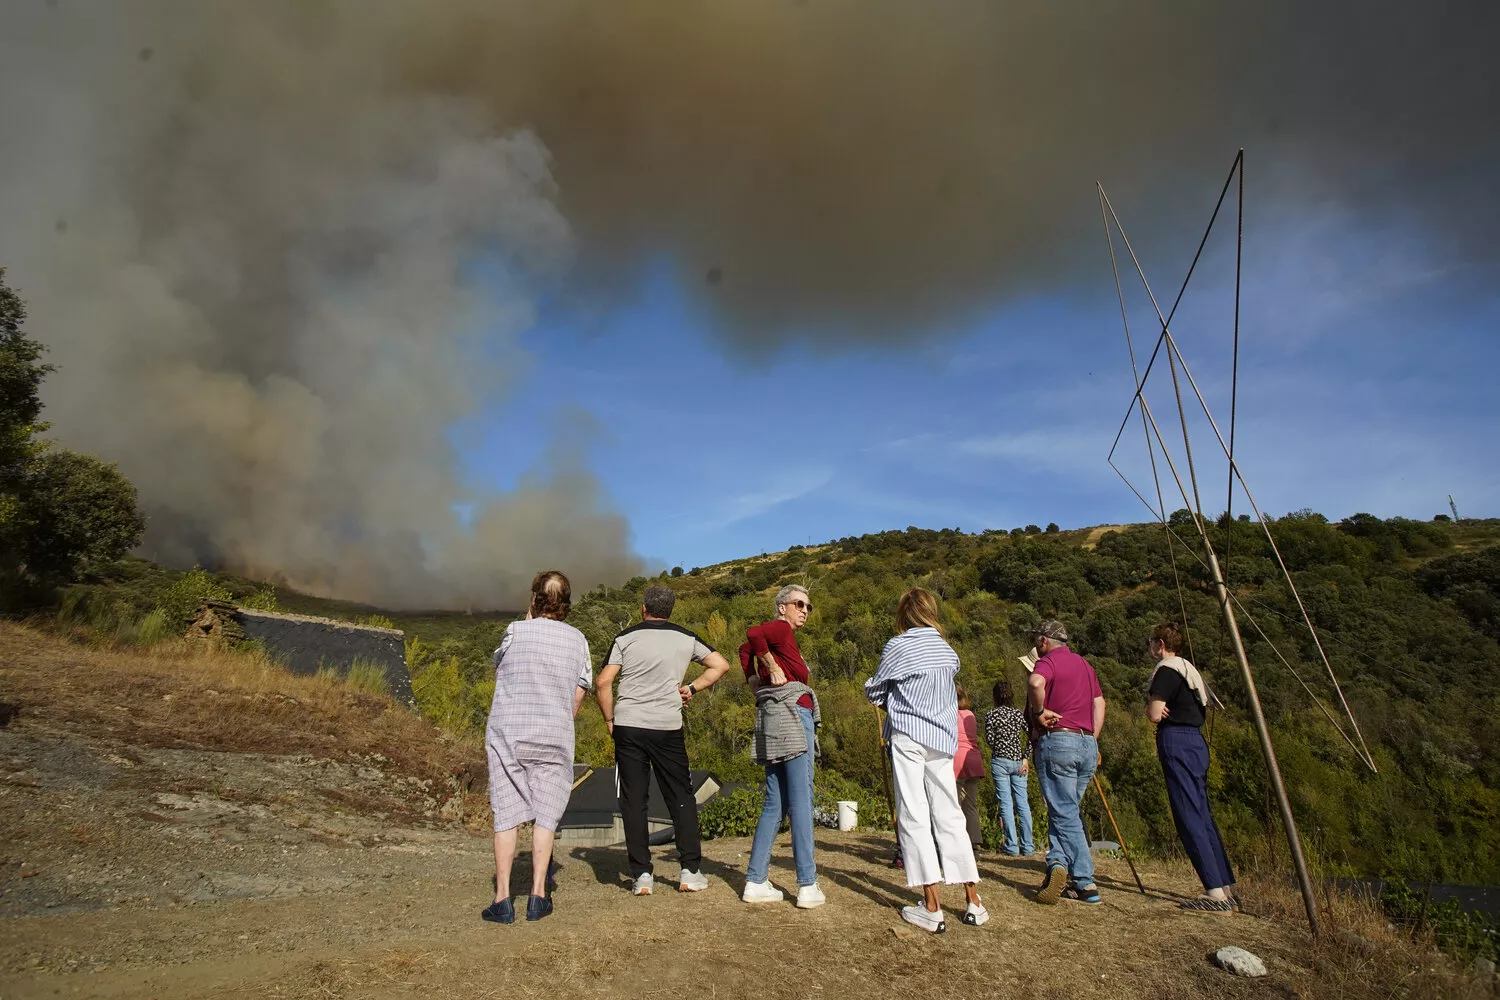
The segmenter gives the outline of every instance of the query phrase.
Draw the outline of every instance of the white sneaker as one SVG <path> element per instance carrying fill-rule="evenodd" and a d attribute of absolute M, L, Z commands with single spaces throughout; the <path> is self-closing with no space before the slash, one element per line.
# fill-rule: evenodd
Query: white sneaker
<path fill-rule="evenodd" d="M 970 902 L 967 906 L 966 910 L 962 917 L 962 922 L 967 925 L 974 926 L 981 926 L 989 920 L 989 913 L 982 903 L 976 903 Z"/>
<path fill-rule="evenodd" d="M 947 929 L 941 910 L 934 912 L 927 910 L 923 904 L 904 906 L 900 911 L 901 919 L 933 934 L 943 933 Z"/>
<path fill-rule="evenodd" d="M 796 903 L 797 908 L 809 909 L 822 905 L 827 901 L 818 885 L 815 883 L 799 887 Z"/>
<path fill-rule="evenodd" d="M 651 895 L 654 884 L 654 879 L 652 873 L 647 872 L 640 875 L 635 879 L 632 890 L 632 894 L 638 896 Z"/>
<path fill-rule="evenodd" d="M 784 899 L 783 892 L 771 885 L 769 881 L 756 883 L 747 881 L 742 896 L 742 900 L 749 903 L 770 902 L 778 902 Z"/>
<path fill-rule="evenodd" d="M 686 892 L 695 892 L 707 889 L 709 884 L 706 876 L 700 872 L 690 871 L 684 867 L 681 872 L 679 878 L 679 891 Z"/>

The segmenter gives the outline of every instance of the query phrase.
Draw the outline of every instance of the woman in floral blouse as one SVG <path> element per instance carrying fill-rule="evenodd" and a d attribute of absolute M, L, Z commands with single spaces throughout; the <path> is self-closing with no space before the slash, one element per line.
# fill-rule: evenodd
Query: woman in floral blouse
<path fill-rule="evenodd" d="M 1004 830 L 1002 853 L 1012 856 L 1034 854 L 1032 823 L 1027 790 L 1029 763 L 1023 746 L 1026 724 L 1022 711 L 1014 706 L 1014 696 L 1010 683 L 1002 679 L 995 684 L 992 691 L 995 706 L 985 717 L 985 738 L 992 751 L 991 773 Z"/>

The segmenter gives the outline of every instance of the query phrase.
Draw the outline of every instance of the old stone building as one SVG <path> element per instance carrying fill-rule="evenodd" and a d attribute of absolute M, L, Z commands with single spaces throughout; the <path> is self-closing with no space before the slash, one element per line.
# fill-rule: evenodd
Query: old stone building
<path fill-rule="evenodd" d="M 248 641 L 262 641 L 270 655 L 294 674 L 311 675 L 328 668 L 344 676 L 356 659 L 382 667 L 391 696 L 408 705 L 414 705 L 410 677 L 404 657 L 404 633 L 400 630 L 317 617 L 245 608 L 220 600 L 203 601 L 186 633 L 189 638 L 223 641 L 232 644 Z"/>

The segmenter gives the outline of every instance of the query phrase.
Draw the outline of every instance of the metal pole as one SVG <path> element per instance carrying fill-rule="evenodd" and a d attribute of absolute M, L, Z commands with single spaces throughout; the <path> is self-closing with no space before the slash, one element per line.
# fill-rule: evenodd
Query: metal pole
<path fill-rule="evenodd" d="M 1317 906 L 1295 822 L 1266 721 L 1229 596 L 1216 555 L 1205 533 L 1203 543 L 1210 570 L 1233 649 L 1242 671 L 1254 723 L 1256 728 L 1272 789 L 1276 796 L 1296 876 L 1298 880 L 1311 932 L 1315 938 L 1320 932 Z"/>

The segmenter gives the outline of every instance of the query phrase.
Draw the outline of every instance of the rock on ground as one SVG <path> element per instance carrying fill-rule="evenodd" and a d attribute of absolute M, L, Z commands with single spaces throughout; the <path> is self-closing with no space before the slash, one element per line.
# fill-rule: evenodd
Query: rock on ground
<path fill-rule="evenodd" d="M 1212 954 L 1211 959 L 1217 966 L 1234 975 L 1253 978 L 1267 975 L 1266 966 L 1259 957 L 1242 948 L 1232 946 L 1222 948 Z"/>

